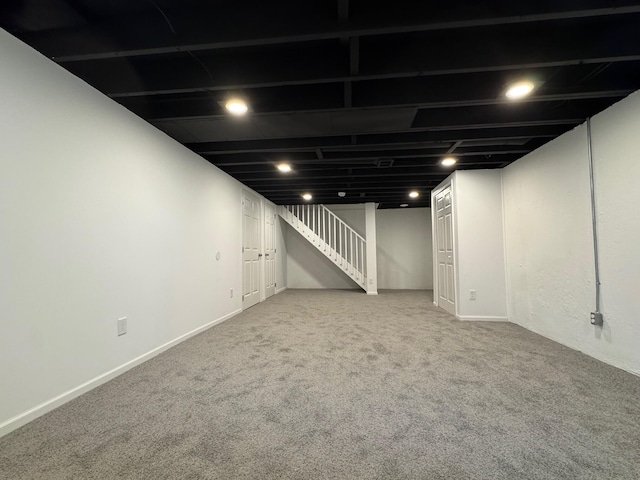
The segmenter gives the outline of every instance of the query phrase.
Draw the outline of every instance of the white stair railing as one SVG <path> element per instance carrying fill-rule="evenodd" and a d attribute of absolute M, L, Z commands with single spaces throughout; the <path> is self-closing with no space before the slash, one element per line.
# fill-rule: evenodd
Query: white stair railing
<path fill-rule="evenodd" d="M 288 205 L 279 207 L 279 215 L 322 252 L 355 281 L 359 285 L 366 290 L 366 240 L 325 206 L 320 204 L 308 205 Z"/>

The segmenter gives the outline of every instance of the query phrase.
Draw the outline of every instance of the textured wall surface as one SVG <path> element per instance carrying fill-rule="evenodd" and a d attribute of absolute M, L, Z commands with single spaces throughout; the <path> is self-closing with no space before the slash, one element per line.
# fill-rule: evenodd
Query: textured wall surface
<path fill-rule="evenodd" d="M 602 300 L 605 322 L 602 328 L 589 325 L 589 314 L 595 307 L 595 289 L 586 128 L 583 124 L 504 169 L 505 220 L 510 320 L 559 342 L 634 373 L 640 374 L 640 304 L 636 287 L 640 284 L 640 216 L 636 211 L 640 196 L 637 180 L 640 176 L 640 163 L 636 160 L 640 147 L 640 95 L 636 93 L 594 117 L 592 123 L 602 279 Z"/>

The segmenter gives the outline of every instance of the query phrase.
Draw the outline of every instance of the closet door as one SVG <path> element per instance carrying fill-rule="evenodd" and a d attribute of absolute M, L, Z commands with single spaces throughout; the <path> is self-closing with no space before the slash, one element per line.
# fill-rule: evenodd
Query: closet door
<path fill-rule="evenodd" d="M 450 185 L 436 195 L 436 234 L 437 256 L 438 296 L 437 302 L 440 307 L 455 315 L 455 275 L 453 247 L 452 194 Z"/>

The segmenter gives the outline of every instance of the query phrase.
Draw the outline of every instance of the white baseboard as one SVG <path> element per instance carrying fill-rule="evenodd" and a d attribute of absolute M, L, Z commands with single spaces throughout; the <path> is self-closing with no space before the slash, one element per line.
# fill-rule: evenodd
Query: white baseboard
<path fill-rule="evenodd" d="M 275 293 L 276 295 L 283 292 L 284 291 L 288 289 L 288 287 L 286 286 L 283 287 L 279 289 L 276 289 Z"/>
<path fill-rule="evenodd" d="M 462 321 L 479 321 L 502 322 L 508 322 L 508 317 L 490 316 L 467 316 L 457 315 L 457 318 Z"/>
<path fill-rule="evenodd" d="M 0 437 L 1 437 L 62 405 L 87 392 L 99 386 L 154 357 L 174 346 L 198 334 L 239 314 L 243 310 L 237 310 L 182 335 L 173 340 L 162 345 L 126 363 L 88 381 L 70 390 L 47 401 L 16 416 L 4 422 L 0 423 Z"/>
<path fill-rule="evenodd" d="M 378 292 L 376 291 L 374 292 L 366 292 L 368 296 L 369 295 L 378 295 Z"/>

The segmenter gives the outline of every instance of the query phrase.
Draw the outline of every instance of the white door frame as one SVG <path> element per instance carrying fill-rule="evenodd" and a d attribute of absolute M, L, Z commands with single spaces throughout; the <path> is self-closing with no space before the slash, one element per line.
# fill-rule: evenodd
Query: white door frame
<path fill-rule="evenodd" d="M 263 249 L 263 212 L 262 204 L 263 200 L 258 195 L 253 192 L 243 189 L 241 195 L 242 230 L 242 305 L 242 309 L 249 308 L 263 300 L 264 298 L 262 255 Z M 245 263 L 245 247 L 246 243 L 245 232 L 245 197 L 249 197 L 256 201 L 258 208 L 257 216 L 258 234 L 257 256 L 258 270 L 256 274 L 258 283 L 256 292 L 257 300 L 249 305 L 245 305 Z"/>
<path fill-rule="evenodd" d="M 456 209 L 455 194 L 455 174 L 453 174 L 436 187 L 431 193 L 432 234 L 433 254 L 433 302 L 435 306 L 439 306 L 439 294 L 438 290 L 439 280 L 438 275 L 437 218 L 437 211 L 436 198 L 441 192 L 447 188 L 451 188 L 452 207 L 451 211 L 452 219 L 452 235 L 454 274 L 454 295 L 455 299 L 453 316 L 458 316 L 458 301 L 459 297 L 458 278 L 458 267 L 457 228 Z"/>
<path fill-rule="evenodd" d="M 276 207 L 269 202 L 263 202 L 263 251 L 264 255 L 262 258 L 264 267 L 263 274 L 263 281 L 262 285 L 264 289 L 264 297 L 265 299 L 275 294 L 277 289 L 276 285 L 277 269 L 277 214 Z M 268 285 L 269 285 L 267 276 L 269 271 L 269 262 L 273 262 L 273 289 L 268 289 Z M 267 226 L 270 219 L 273 231 L 273 235 L 271 249 L 268 248 L 270 242 L 268 240 L 269 230 Z M 272 218 L 268 218 L 270 214 Z"/>

